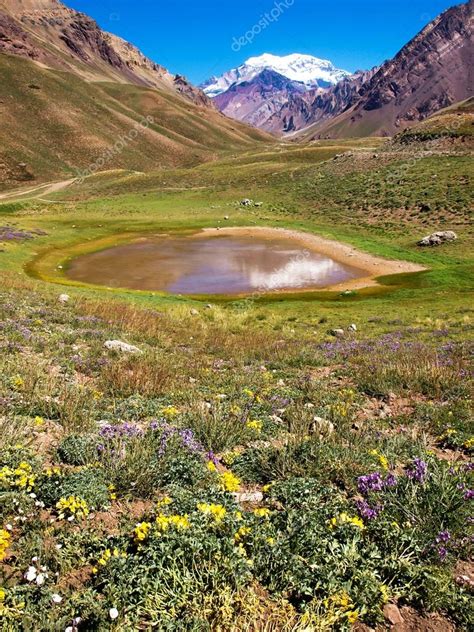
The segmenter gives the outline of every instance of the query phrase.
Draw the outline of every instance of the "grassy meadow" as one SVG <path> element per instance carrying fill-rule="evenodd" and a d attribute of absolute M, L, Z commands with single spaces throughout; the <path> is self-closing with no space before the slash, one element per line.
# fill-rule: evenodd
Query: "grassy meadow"
<path fill-rule="evenodd" d="M 5 630 L 187 630 L 310 631 L 386 629 L 396 612 L 419 630 L 470 630 L 474 622 L 472 524 L 474 430 L 472 420 L 472 227 L 472 157 L 463 145 L 438 150 L 374 139 L 296 144 L 259 145 L 198 166 L 141 173 L 122 170 L 104 172 L 50 195 L 20 194 L 0 202 L 0 450 L 0 629 Z M 261 296 L 256 300 L 195 298 L 81 285 L 66 278 L 70 258 L 118 243 L 126 236 L 212 227 L 253 225 L 292 228 L 334 238 L 379 256 L 422 263 L 427 271 L 381 278 L 379 286 L 356 291 Z M 420 249 L 415 243 L 431 231 L 454 229 L 459 239 L 438 248 Z M 112 339 L 135 345 L 137 353 L 118 353 L 103 346 Z M 241 207 L 243 197 L 262 202 L 262 206 Z"/>

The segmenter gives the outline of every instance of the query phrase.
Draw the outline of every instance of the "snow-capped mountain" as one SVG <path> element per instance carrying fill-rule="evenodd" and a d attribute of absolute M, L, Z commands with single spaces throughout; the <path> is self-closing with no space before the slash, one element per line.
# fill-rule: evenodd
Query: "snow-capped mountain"
<path fill-rule="evenodd" d="M 242 65 L 225 73 L 219 77 L 213 77 L 200 86 L 208 96 L 215 97 L 227 91 L 231 86 L 250 81 L 266 70 L 273 71 L 292 81 L 302 83 L 308 90 L 316 88 L 328 88 L 351 75 L 347 71 L 336 68 L 332 62 L 314 57 L 309 55 L 295 54 L 284 56 L 278 56 L 266 53 L 260 56 L 250 58 Z"/>

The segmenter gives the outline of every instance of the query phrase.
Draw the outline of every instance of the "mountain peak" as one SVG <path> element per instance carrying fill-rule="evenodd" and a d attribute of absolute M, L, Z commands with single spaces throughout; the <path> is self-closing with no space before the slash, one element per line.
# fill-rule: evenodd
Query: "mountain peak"
<path fill-rule="evenodd" d="M 308 55 L 296 53 L 284 56 L 279 56 L 269 53 L 264 54 L 250 58 L 240 66 L 225 73 L 219 77 L 208 80 L 201 86 L 208 96 L 215 97 L 226 91 L 233 85 L 250 81 L 264 70 L 271 70 L 294 82 L 301 83 L 306 89 L 325 88 L 332 86 L 351 74 L 347 71 L 336 68 L 332 62 Z"/>

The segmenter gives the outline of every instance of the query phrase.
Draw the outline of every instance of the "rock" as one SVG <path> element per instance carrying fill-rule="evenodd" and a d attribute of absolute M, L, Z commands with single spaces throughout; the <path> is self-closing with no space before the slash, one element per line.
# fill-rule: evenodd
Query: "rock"
<path fill-rule="evenodd" d="M 132 354 L 141 353 L 141 350 L 135 346 L 129 344 L 119 340 L 109 340 L 104 343 L 104 345 L 108 350 L 121 352 L 123 353 Z"/>
<path fill-rule="evenodd" d="M 213 309 L 213 305 L 211 304 L 206 304 L 206 309 Z"/>
<path fill-rule="evenodd" d="M 263 492 L 243 492 L 241 493 L 234 493 L 232 494 L 234 498 L 237 503 L 248 502 L 252 503 L 261 502 L 263 499 Z"/>
<path fill-rule="evenodd" d="M 254 206 L 256 207 L 260 207 L 259 208 L 263 206 L 263 203 L 261 202 L 255 202 Z"/>
<path fill-rule="evenodd" d="M 343 338 L 345 334 L 344 330 L 339 328 L 337 328 L 332 330 L 331 329 L 330 334 L 333 336 L 339 338 Z"/>
<path fill-rule="evenodd" d="M 224 220 L 229 220 L 230 218 L 227 214 L 225 217 L 224 215 Z"/>
<path fill-rule="evenodd" d="M 58 298 L 58 302 L 62 304 L 65 304 L 69 302 L 70 300 L 70 296 L 66 294 L 61 294 Z"/>
<path fill-rule="evenodd" d="M 393 625 L 402 624 L 404 621 L 399 609 L 395 604 L 386 604 L 384 607 L 383 612 L 385 619 Z"/>
<path fill-rule="evenodd" d="M 242 206 L 246 206 L 247 207 L 252 205 L 253 203 L 254 202 L 250 199 L 246 199 L 248 198 L 244 199 L 240 202 L 241 207 Z"/>
<path fill-rule="evenodd" d="M 353 332 L 357 332 L 358 330 L 357 325 L 353 323 L 354 324 L 349 325 L 348 330 Z"/>
<path fill-rule="evenodd" d="M 199 311 L 195 309 L 191 309 L 190 312 L 191 315 L 195 316 L 199 315 Z"/>
<path fill-rule="evenodd" d="M 431 247 L 440 245 L 446 242 L 453 241 L 457 239 L 457 234 L 452 231 L 439 231 L 425 237 L 417 243 L 422 247 Z"/>
<path fill-rule="evenodd" d="M 321 417 L 315 416 L 313 419 L 313 430 L 319 432 L 324 435 L 333 435 L 335 428 L 333 423 Z"/>

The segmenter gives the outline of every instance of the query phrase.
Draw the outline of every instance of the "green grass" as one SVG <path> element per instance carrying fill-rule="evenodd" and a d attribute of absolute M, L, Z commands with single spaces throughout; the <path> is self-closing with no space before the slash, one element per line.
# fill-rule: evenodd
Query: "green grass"
<path fill-rule="evenodd" d="M 349 630 L 356 619 L 372 627 L 383 623 L 386 602 L 414 608 L 419 618 L 430 612 L 440 613 L 442 626 L 468 630 L 474 615 L 468 586 L 455 580 L 472 555 L 466 536 L 472 473 L 465 466 L 472 454 L 470 355 L 472 351 L 472 236 L 468 222 L 471 162 L 457 153 L 416 157 L 368 139 L 351 142 L 249 149 L 202 165 L 139 174 L 121 170 L 98 175 L 40 200 L 0 202 L 0 224 L 28 230 L 42 229 L 47 235 L 0 244 L 0 472 L 0 575 L 4 589 L 0 610 L 7 629 L 64 630 L 79 615 L 86 630 L 149 629 L 188 630 Z M 338 239 L 380 256 L 425 264 L 427 272 L 381 278 L 380 285 L 346 296 L 332 292 L 261 297 L 258 301 L 190 299 L 157 293 L 68 285 L 60 266 L 81 252 L 109 246 L 136 233 L 194 230 L 222 225 L 288 227 Z M 415 242 L 431 230 L 452 228 L 460 234 L 457 242 L 435 249 L 420 249 Z M 396 475 L 397 487 L 363 491 L 359 476 Z M 114 338 L 136 345 L 142 353 L 128 356 L 107 351 L 103 343 Z M 23 578 L 31 565 L 49 575 L 42 587 Z M 243 503 L 230 494 L 237 484 L 242 492 L 261 492 L 261 500 Z M 243 196 L 263 202 L 263 207 L 240 207 Z M 329 331 L 343 327 L 344 339 L 335 339 Z M 72 297 L 66 305 L 57 301 L 65 290 Z M 427 465 L 426 479 L 419 472 L 419 458 Z M 217 471 L 208 461 L 217 454 Z"/>
<path fill-rule="evenodd" d="M 130 133 L 145 117 L 152 116 L 154 121 L 144 130 L 139 128 L 137 137 L 127 141 L 124 149 L 105 161 L 99 168 L 131 168 L 137 171 L 173 166 L 189 166 L 213 159 L 216 155 L 272 142 L 272 138 L 265 134 L 224 118 L 217 112 L 201 108 L 175 94 L 128 85 L 107 83 L 89 83 L 69 73 L 41 68 L 24 59 L 2 55 L 0 62 L 4 100 L 2 111 L 4 123 L 0 131 L 1 158 L 0 183 L 1 188 L 10 188 L 24 181 L 40 182 L 74 176 L 79 172 L 90 169 L 101 155 Z M 19 167 L 19 163 L 26 163 L 26 168 Z"/>

